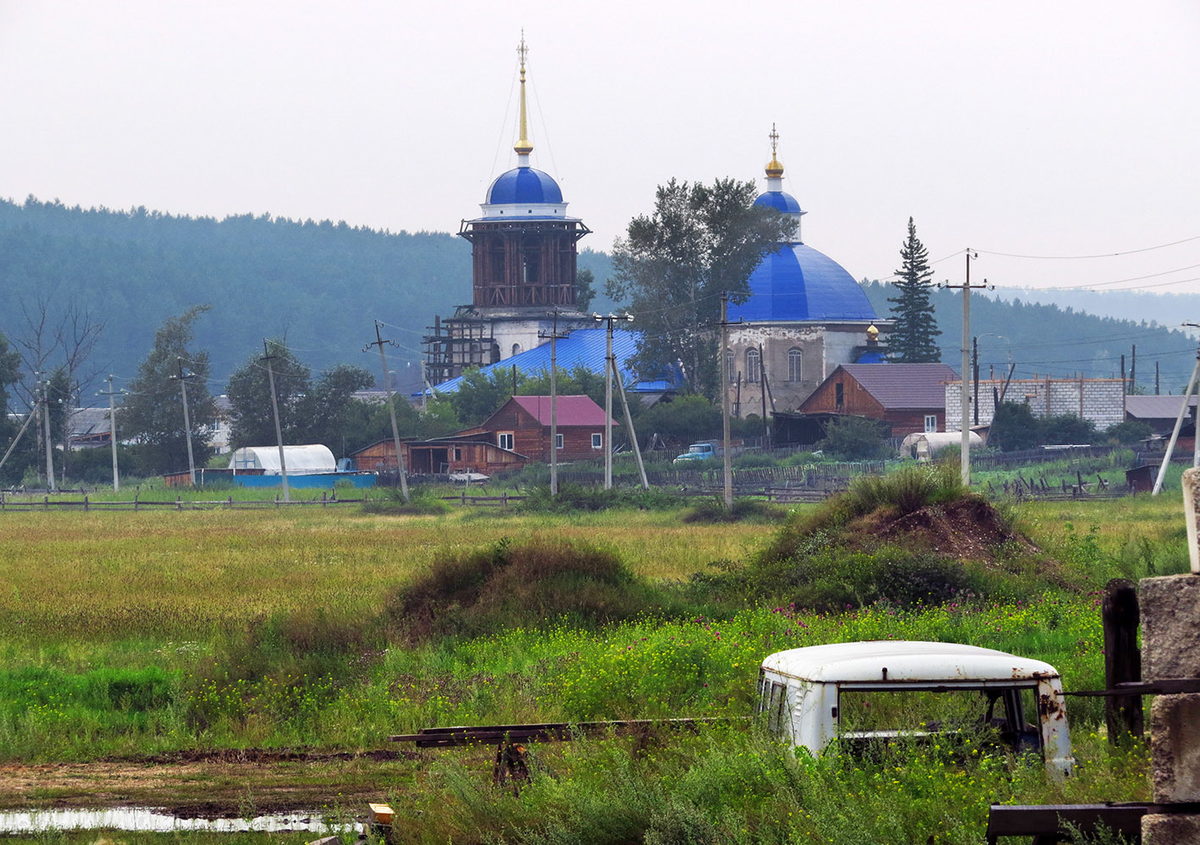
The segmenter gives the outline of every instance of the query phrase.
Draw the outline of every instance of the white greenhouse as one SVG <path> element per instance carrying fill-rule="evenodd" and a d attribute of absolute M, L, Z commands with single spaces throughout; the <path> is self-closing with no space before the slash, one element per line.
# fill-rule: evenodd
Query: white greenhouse
<path fill-rule="evenodd" d="M 329 448 L 320 444 L 283 446 L 284 457 L 288 474 L 311 474 L 334 473 L 338 470 L 335 457 Z M 256 470 L 268 475 L 281 475 L 280 452 L 278 446 L 246 446 L 238 449 L 232 453 L 229 466 L 235 473 L 250 470 Z"/>

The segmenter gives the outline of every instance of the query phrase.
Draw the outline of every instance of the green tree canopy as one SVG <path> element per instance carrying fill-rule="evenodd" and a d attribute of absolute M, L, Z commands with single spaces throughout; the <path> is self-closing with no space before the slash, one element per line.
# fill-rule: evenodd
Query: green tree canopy
<path fill-rule="evenodd" d="M 206 441 L 217 420 L 215 404 L 207 386 L 210 369 L 208 352 L 189 348 L 193 340 L 195 321 L 210 309 L 206 304 L 190 307 L 182 315 L 167 319 L 156 332 L 152 351 L 139 367 L 137 375 L 128 385 L 129 395 L 125 398 L 119 418 L 126 435 L 145 445 L 145 465 L 155 472 L 171 472 L 187 466 L 186 435 L 179 377 L 186 377 L 190 421 L 195 461 L 198 466 L 205 464 L 213 451 Z"/>
<path fill-rule="evenodd" d="M 374 382 L 370 372 L 358 366 L 340 365 L 324 370 L 314 382 L 309 368 L 297 359 L 283 339 L 276 338 L 266 341 L 266 351 L 271 357 L 271 374 L 267 373 L 267 365 L 263 355 L 252 355 L 230 378 L 228 393 L 233 416 L 231 442 L 232 447 L 275 444 L 276 439 L 270 389 L 270 375 L 274 378 L 283 442 L 288 445 L 321 443 L 337 454 L 342 448 L 346 430 L 354 418 L 349 404 L 355 391 L 371 386 Z"/>
<path fill-rule="evenodd" d="M 935 339 L 942 333 L 938 329 L 930 294 L 932 273 L 929 265 L 927 251 L 917 236 L 913 218 L 909 217 L 908 233 L 900 252 L 902 260 L 901 268 L 895 271 L 897 278 L 894 284 L 899 295 L 887 300 L 894 306 L 891 310 L 895 322 L 888 336 L 888 353 L 890 360 L 899 363 L 921 363 L 938 362 L 942 359 Z"/>
<path fill-rule="evenodd" d="M 733 304 L 744 302 L 749 296 L 748 279 L 764 255 L 795 233 L 796 221 L 753 203 L 757 193 L 754 183 L 720 178 L 710 185 L 672 180 L 657 189 L 653 213 L 632 219 L 625 237 L 616 239 L 613 256 L 614 274 L 605 287 L 609 296 L 619 301 L 628 301 L 642 333 L 634 366 L 645 377 L 653 377 L 682 361 L 691 391 L 714 397 L 718 390 L 715 325 L 719 319 L 721 294 L 728 293 Z"/>

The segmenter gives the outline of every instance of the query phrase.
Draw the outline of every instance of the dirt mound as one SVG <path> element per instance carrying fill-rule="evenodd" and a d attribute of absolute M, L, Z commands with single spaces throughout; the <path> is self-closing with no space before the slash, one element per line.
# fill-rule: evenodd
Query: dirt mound
<path fill-rule="evenodd" d="M 1007 553 L 1034 553 L 1039 550 L 1027 538 L 1011 529 L 988 502 L 971 495 L 942 505 L 930 505 L 898 517 L 886 517 L 877 512 L 857 520 L 849 526 L 848 534 L 856 538 L 856 545 L 896 544 L 911 550 L 921 550 L 959 559 L 993 562 L 1002 549 Z"/>

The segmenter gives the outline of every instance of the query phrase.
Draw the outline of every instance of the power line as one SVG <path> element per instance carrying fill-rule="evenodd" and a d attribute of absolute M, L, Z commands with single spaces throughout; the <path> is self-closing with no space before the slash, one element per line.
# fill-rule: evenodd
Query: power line
<path fill-rule="evenodd" d="M 1105 258 L 1143 253 L 1165 248 L 1193 241 L 1200 240 L 1200 234 L 1179 240 L 1154 246 L 1117 252 L 1088 255 L 1035 255 L 1008 253 L 978 249 L 977 252 L 995 256 L 1023 259 L 1042 260 L 1079 260 Z"/>

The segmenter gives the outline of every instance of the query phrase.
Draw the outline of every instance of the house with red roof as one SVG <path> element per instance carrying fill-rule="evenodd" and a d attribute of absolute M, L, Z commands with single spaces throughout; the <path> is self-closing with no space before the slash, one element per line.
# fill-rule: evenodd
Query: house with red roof
<path fill-rule="evenodd" d="M 548 463 L 550 459 L 551 396 L 513 396 L 499 409 L 477 427 L 461 433 L 466 436 L 484 432 L 497 447 L 518 453 L 532 461 Z M 557 399 L 557 416 L 558 460 L 565 461 L 603 458 L 604 445 L 605 412 L 599 405 L 586 395 L 559 395 Z"/>

